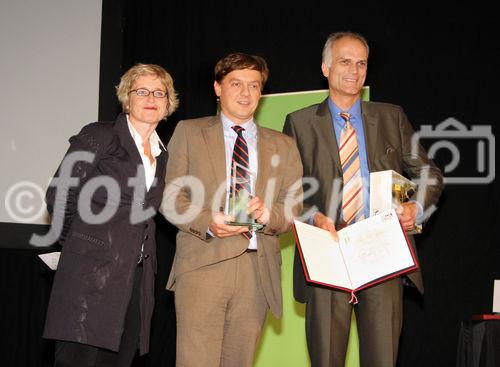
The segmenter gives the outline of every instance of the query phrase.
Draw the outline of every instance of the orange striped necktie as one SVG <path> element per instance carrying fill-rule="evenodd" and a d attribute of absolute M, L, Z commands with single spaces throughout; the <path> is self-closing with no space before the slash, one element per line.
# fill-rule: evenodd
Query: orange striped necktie
<path fill-rule="evenodd" d="M 356 132 L 350 121 L 351 114 L 344 112 L 338 113 L 345 122 L 345 126 L 341 133 L 340 140 L 339 153 L 341 162 L 343 178 L 342 209 L 343 218 L 346 223 L 350 224 L 358 221 L 364 219 L 363 206 L 363 189 L 358 145 L 356 136 Z"/>

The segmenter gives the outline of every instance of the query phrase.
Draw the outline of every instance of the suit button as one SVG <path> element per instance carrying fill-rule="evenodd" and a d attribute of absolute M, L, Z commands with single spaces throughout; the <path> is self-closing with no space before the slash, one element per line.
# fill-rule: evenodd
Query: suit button
<path fill-rule="evenodd" d="M 147 259 L 151 256 L 149 254 L 145 254 L 144 257 L 144 259 Z"/>
<path fill-rule="evenodd" d="M 145 241 L 148 239 L 148 235 L 146 234 L 144 238 L 144 242 Z"/>

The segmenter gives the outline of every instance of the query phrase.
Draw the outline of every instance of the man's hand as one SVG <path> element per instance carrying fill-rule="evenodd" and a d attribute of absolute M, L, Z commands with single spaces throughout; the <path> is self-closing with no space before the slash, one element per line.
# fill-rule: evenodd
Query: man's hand
<path fill-rule="evenodd" d="M 209 226 L 209 230 L 213 233 L 213 235 L 219 238 L 222 238 L 239 235 L 249 230 L 247 226 L 239 226 L 229 225 L 224 222 L 229 221 L 235 220 L 232 216 L 226 215 L 222 213 L 214 213 L 212 221 Z"/>
<path fill-rule="evenodd" d="M 330 232 L 334 240 L 338 242 L 339 239 L 333 220 L 320 212 L 316 212 L 314 216 L 313 222 L 314 226 L 321 228 Z"/>
<path fill-rule="evenodd" d="M 401 221 L 403 227 L 406 231 L 410 231 L 414 229 L 417 213 L 418 215 L 418 207 L 416 203 L 412 202 L 406 202 L 396 208 L 396 212 L 400 221 Z"/>
<path fill-rule="evenodd" d="M 270 213 L 269 209 L 265 206 L 263 201 L 258 197 L 253 197 L 249 202 L 247 208 L 247 214 L 251 214 L 255 218 L 258 223 L 266 225 L 269 222 L 270 218 Z"/>

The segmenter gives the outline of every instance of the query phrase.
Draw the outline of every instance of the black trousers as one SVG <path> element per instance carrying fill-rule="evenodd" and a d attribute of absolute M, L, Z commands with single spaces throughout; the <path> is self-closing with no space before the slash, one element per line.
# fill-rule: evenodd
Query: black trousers
<path fill-rule="evenodd" d="M 129 367 L 131 364 L 137 351 L 141 324 L 140 315 L 140 288 L 143 270 L 141 266 L 137 266 L 135 274 L 132 295 L 127 310 L 119 352 L 115 352 L 101 348 L 74 342 L 60 341 L 56 341 L 54 367 Z"/>

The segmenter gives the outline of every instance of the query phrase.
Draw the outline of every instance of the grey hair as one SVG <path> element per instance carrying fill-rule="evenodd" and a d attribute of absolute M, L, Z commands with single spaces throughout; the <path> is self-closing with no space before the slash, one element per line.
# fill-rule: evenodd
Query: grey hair
<path fill-rule="evenodd" d="M 341 32 L 337 32 L 330 34 L 324 46 L 322 54 L 322 61 L 326 66 L 330 67 L 332 62 L 332 47 L 334 43 L 338 40 L 342 38 L 346 38 L 347 37 L 356 39 L 363 43 L 367 50 L 367 54 L 369 54 L 369 46 L 367 41 L 365 37 L 358 33 L 349 31 L 343 31 Z"/>

